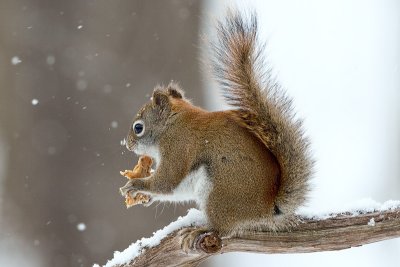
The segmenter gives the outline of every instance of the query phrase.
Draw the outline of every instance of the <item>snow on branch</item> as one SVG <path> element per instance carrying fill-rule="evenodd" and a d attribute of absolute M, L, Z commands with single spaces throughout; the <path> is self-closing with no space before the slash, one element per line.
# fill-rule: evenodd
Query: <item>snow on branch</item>
<path fill-rule="evenodd" d="M 209 257 L 215 254 L 231 252 L 277 253 L 303 253 L 338 250 L 354 247 L 389 239 L 400 237 L 400 201 L 388 201 L 382 205 L 372 201 L 366 201 L 361 206 L 351 207 L 344 212 L 326 213 L 314 213 L 304 210 L 300 211 L 298 215 L 299 224 L 289 232 L 244 232 L 235 237 L 220 237 L 217 233 L 211 232 L 197 236 L 195 248 L 190 253 L 186 253 L 181 249 L 182 236 L 196 229 L 205 223 L 204 217 L 200 211 L 191 208 L 186 216 L 180 218 L 163 229 L 154 233 L 153 237 L 140 239 L 122 252 L 115 252 L 114 257 L 104 267 L 164 266 L 175 266 L 180 265 L 195 266 Z"/>

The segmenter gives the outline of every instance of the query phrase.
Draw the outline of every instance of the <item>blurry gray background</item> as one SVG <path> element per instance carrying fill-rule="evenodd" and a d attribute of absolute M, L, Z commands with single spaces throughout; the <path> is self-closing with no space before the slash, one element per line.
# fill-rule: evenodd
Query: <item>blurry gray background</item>
<path fill-rule="evenodd" d="M 119 175 L 119 171 L 133 167 L 137 159 L 119 144 L 127 132 L 133 117 L 141 105 L 148 100 L 154 86 L 159 83 L 168 83 L 172 79 L 179 81 L 196 104 L 202 104 L 203 99 L 199 78 L 199 53 L 198 44 L 201 1 L 69 1 L 40 0 L 1 1 L 0 3 L 0 123 L 1 175 L 0 194 L 1 206 L 0 229 L 0 266 L 88 266 L 95 262 L 103 263 L 112 256 L 114 250 L 121 250 L 137 239 L 150 234 L 186 212 L 187 207 L 181 206 L 135 207 L 129 210 L 125 209 L 124 200 L 118 193 L 118 188 L 126 183 L 126 179 Z"/>
<path fill-rule="evenodd" d="M 127 211 L 117 189 L 126 182 L 118 171 L 133 166 L 137 158 L 120 145 L 137 110 L 146 101 L 155 84 L 178 80 L 194 103 L 214 110 L 222 108 L 223 104 L 207 72 L 202 71 L 200 61 L 203 44 L 199 37 L 203 33 L 212 36 L 212 19 L 222 16 L 226 6 L 233 5 L 232 1 L 191 1 L 23 0 L 0 0 L 0 266 L 89 266 L 95 262 L 103 264 L 118 250 L 122 250 L 137 239 L 148 236 L 186 212 L 188 206 L 161 204 L 148 208 L 134 207 Z M 262 39 L 267 40 L 268 58 L 279 80 L 294 98 L 296 109 L 301 116 L 306 118 L 306 129 L 313 142 L 314 153 L 318 163 L 309 208 L 328 209 L 368 197 L 382 202 L 388 199 L 400 199 L 400 4 L 397 0 L 347 1 L 265 1 L 237 1 L 239 8 L 255 7 L 259 14 Z M 398 239 L 343 251 L 297 255 L 259 255 L 239 253 L 219 256 L 204 264 L 215 266 L 335 266 L 339 265 L 398 266 L 400 243 Z"/>

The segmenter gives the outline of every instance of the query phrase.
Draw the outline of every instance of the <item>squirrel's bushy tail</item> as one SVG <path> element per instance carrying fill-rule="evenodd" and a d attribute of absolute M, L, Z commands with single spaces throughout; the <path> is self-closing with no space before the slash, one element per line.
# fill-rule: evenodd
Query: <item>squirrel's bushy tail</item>
<path fill-rule="evenodd" d="M 309 186 L 309 180 L 312 173 L 313 161 L 310 156 L 308 140 L 304 137 L 301 120 L 296 119 L 292 107 L 292 100 L 288 98 L 283 90 L 271 79 L 262 55 L 264 46 L 259 44 L 257 40 L 257 20 L 255 12 L 245 16 L 236 11 L 229 10 L 225 20 L 217 22 L 217 40 L 211 44 L 214 53 L 213 64 L 213 70 L 220 85 L 223 89 L 223 94 L 228 103 L 237 109 L 237 113 L 243 125 L 256 135 L 275 156 L 281 166 L 281 181 L 275 205 L 284 214 L 293 214 L 298 206 L 305 202 Z"/>

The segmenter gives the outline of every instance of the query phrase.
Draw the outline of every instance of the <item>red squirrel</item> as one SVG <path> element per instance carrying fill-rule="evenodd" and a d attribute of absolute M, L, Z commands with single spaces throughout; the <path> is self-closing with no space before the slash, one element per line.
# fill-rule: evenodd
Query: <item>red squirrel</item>
<path fill-rule="evenodd" d="M 313 167 L 308 140 L 303 133 L 301 120 L 295 119 L 292 109 L 292 101 L 278 85 L 270 79 L 262 57 L 263 46 L 258 43 L 257 19 L 254 13 L 247 17 L 236 11 L 229 11 L 224 20 L 217 23 L 217 40 L 211 45 L 214 55 L 212 62 L 212 71 L 220 85 L 224 97 L 233 109 L 225 111 L 209 112 L 194 105 L 186 99 L 182 90 L 175 83 L 155 88 L 151 99 L 137 114 L 127 136 L 127 149 L 139 155 L 150 155 L 156 163 L 156 170 L 150 177 L 131 180 L 120 190 L 122 194 L 141 192 L 151 197 L 150 204 L 154 201 L 187 202 L 194 201 L 205 214 L 208 224 L 198 231 L 214 230 L 223 235 L 234 234 L 244 230 L 259 230 L 276 231 L 288 229 L 295 223 L 295 210 L 305 202 Z M 197 233 L 193 233 L 184 242 L 186 251 L 193 246 L 193 239 Z"/>

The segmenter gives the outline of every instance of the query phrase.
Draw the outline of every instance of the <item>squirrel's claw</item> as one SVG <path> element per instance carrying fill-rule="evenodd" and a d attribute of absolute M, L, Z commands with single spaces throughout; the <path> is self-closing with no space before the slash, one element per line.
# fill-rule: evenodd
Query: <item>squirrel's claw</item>
<path fill-rule="evenodd" d="M 154 199 L 150 196 L 150 198 L 148 202 L 144 203 L 141 204 L 145 207 L 149 207 L 150 206 L 154 203 Z"/>
<path fill-rule="evenodd" d="M 136 191 L 134 186 L 133 185 L 133 181 L 131 180 L 127 182 L 124 186 L 119 189 L 122 196 L 126 196 L 128 194 L 132 191 Z"/>

